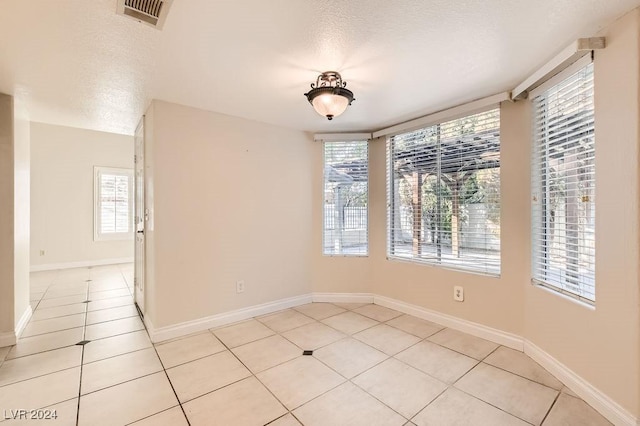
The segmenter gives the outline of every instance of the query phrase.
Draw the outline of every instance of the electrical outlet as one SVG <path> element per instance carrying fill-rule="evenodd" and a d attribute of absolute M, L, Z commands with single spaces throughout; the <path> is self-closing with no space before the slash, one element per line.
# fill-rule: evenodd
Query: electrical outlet
<path fill-rule="evenodd" d="M 243 293 L 245 290 L 245 282 L 242 280 L 238 280 L 240 281 L 236 281 L 236 292 L 239 293 Z"/>
<path fill-rule="evenodd" d="M 459 301 L 460 302 L 464 301 L 464 291 L 462 286 L 454 286 L 454 293 L 453 297 L 455 301 Z"/>
<path fill-rule="evenodd" d="M 45 250 L 40 250 L 39 253 L 40 256 L 44 256 L 45 254 Z"/>

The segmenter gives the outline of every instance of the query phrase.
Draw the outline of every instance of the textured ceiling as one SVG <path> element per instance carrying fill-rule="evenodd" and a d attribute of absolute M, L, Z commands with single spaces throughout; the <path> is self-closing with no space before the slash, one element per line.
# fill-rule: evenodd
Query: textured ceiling
<path fill-rule="evenodd" d="M 639 4 L 640 0 L 365 0 L 175 0 L 162 32 L 115 13 L 117 0 L 0 0 L 0 91 L 24 97 L 33 121 L 130 134 L 151 99 L 155 98 L 298 129 L 331 132 L 373 130 L 471 100 L 511 89 L 531 72 L 579 36 L 588 36 Z M 316 114 L 303 96 L 319 72 L 328 70 L 339 70 L 357 99 L 345 114 L 329 122 Z"/>

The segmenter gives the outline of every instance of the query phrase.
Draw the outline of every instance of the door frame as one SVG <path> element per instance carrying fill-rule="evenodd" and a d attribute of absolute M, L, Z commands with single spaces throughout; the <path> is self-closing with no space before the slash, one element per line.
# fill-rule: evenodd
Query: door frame
<path fill-rule="evenodd" d="M 146 242 L 145 229 L 146 214 L 145 199 L 145 169 L 144 171 L 145 159 L 144 153 L 145 147 L 145 116 L 143 115 L 136 129 L 134 139 L 134 207 L 135 211 L 134 220 L 134 301 L 142 318 L 145 312 L 145 277 L 146 253 L 145 246 Z"/>

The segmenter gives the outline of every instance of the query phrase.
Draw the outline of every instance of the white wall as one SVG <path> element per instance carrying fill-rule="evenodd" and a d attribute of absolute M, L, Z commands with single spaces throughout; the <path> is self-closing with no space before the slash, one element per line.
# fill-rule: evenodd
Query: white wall
<path fill-rule="evenodd" d="M 14 331 L 15 321 L 14 304 L 14 186 L 13 113 L 13 99 L 10 95 L 0 94 L 0 201 L 0 251 L 0 346 L 10 345 L 15 338 Z"/>
<path fill-rule="evenodd" d="M 0 346 L 14 344 L 20 326 L 24 326 L 30 312 L 29 301 L 29 136 L 28 116 L 22 104 L 9 95 L 0 94 L 0 201 L 0 273 Z"/>
<path fill-rule="evenodd" d="M 311 274 L 310 270 L 312 223 L 312 137 L 307 133 L 155 100 L 147 113 L 146 152 L 147 207 L 152 211 L 146 230 L 147 258 L 154 260 L 147 278 L 147 315 L 156 328 L 204 318 L 216 314 L 311 292 Z M 246 291 L 236 295 L 235 280 L 245 280 Z"/>
<path fill-rule="evenodd" d="M 117 241 L 94 241 L 93 219 L 94 215 L 94 166 L 133 168 L 134 136 L 122 135 L 31 122 L 31 245 L 30 256 L 32 268 L 62 267 L 66 264 L 99 262 L 111 259 L 133 258 L 133 240 Z M 40 250 L 44 250 L 46 255 L 40 256 Z"/>

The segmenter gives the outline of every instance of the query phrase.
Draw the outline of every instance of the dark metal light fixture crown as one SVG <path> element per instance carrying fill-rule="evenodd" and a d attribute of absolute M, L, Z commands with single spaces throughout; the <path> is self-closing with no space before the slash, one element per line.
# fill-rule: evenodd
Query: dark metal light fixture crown
<path fill-rule="evenodd" d="M 311 90 L 304 94 L 317 112 L 322 116 L 326 116 L 329 121 L 335 117 L 343 113 L 350 104 L 355 100 L 351 91 L 346 88 L 346 82 L 343 82 L 340 74 L 334 71 L 327 71 L 319 75 L 315 84 L 311 83 Z"/>

